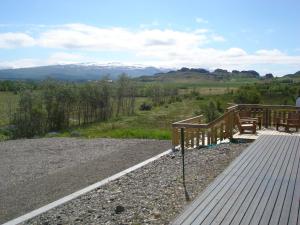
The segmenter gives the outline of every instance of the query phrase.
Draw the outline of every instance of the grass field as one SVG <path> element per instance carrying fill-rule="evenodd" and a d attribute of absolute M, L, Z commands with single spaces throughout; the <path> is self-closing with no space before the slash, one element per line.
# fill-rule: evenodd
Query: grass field
<path fill-rule="evenodd" d="M 88 138 L 104 137 L 117 138 L 137 138 L 160 139 L 171 139 L 171 123 L 190 117 L 195 116 L 195 112 L 200 110 L 201 106 L 211 100 L 223 99 L 223 107 L 225 107 L 226 103 L 225 97 L 229 102 L 231 97 L 222 95 L 222 96 L 217 95 L 215 96 L 209 96 L 200 99 L 190 98 L 183 99 L 182 102 L 176 102 L 155 107 L 150 111 L 139 111 L 138 106 L 146 99 L 142 98 L 137 100 L 137 107 L 135 115 L 126 117 L 115 118 L 111 120 L 104 122 L 95 123 L 81 127 L 74 128 L 63 132 L 57 135 L 63 137 L 78 136 Z"/>

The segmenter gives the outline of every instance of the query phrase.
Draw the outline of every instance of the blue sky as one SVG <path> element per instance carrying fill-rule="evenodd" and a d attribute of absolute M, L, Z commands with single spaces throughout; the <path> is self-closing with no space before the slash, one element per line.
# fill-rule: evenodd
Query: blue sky
<path fill-rule="evenodd" d="M 52 1 L 28 0 L 21 1 L 13 0 L 1 0 L 0 5 L 1 10 L 0 19 L 0 67 L 24 67 L 53 64 L 89 62 L 105 63 L 112 62 L 120 62 L 126 64 L 138 64 L 177 68 L 184 66 L 191 67 L 201 67 L 209 69 L 223 68 L 228 70 L 237 69 L 254 69 L 262 74 L 271 72 L 278 76 L 288 73 L 293 73 L 300 70 L 300 1 L 292 0 L 263 0 L 241 1 L 234 0 L 220 1 L 191 1 L 150 0 L 152 1 L 132 0 L 123 1 L 77 0 Z"/>

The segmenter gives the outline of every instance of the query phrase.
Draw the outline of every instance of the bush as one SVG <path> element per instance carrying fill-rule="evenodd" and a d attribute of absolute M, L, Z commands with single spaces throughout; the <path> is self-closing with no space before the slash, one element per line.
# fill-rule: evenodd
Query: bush
<path fill-rule="evenodd" d="M 24 137 L 28 138 L 45 134 L 47 131 L 47 124 L 46 126 L 47 115 L 45 110 L 42 106 L 42 102 L 40 96 L 36 95 L 29 91 L 27 91 L 22 94 L 19 102 L 19 106 L 15 114 L 12 122 L 14 127 L 13 131 L 12 129 L 13 137 L 17 138 Z"/>
<path fill-rule="evenodd" d="M 208 104 L 203 106 L 201 112 L 203 113 L 206 118 L 206 120 L 208 123 L 213 121 L 218 118 L 218 117 L 222 115 L 221 114 L 218 110 L 217 106 L 214 102 L 210 101 Z"/>
<path fill-rule="evenodd" d="M 261 99 L 261 96 L 258 90 L 252 89 L 248 89 L 244 88 L 246 89 L 241 89 L 235 94 L 234 99 L 235 103 L 242 104 L 256 104 L 260 103 Z"/>
<path fill-rule="evenodd" d="M 204 97 L 200 96 L 197 96 L 196 99 L 196 100 L 200 101 L 198 100 L 204 100 Z"/>
<path fill-rule="evenodd" d="M 140 105 L 139 109 L 142 111 L 150 111 L 152 109 L 152 105 L 148 103 L 144 102 Z"/>
<path fill-rule="evenodd" d="M 80 137 L 81 135 L 82 134 L 78 131 L 75 130 L 71 131 L 70 136 L 73 137 Z"/>

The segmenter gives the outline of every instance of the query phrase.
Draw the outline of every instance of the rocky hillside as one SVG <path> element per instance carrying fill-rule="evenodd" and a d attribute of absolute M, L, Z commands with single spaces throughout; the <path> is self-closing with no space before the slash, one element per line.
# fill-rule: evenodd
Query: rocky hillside
<path fill-rule="evenodd" d="M 143 76 L 138 78 L 138 80 L 147 82 L 148 81 L 168 81 L 195 80 L 200 80 L 213 81 L 226 80 L 246 78 L 258 79 L 261 78 L 259 73 L 253 70 L 243 71 L 234 70 L 231 72 L 228 71 L 223 69 L 217 69 L 211 72 L 205 69 L 199 68 L 186 68 L 184 67 L 179 70 L 175 71 L 171 71 L 163 73 L 158 73 L 154 75 L 150 76 Z"/>

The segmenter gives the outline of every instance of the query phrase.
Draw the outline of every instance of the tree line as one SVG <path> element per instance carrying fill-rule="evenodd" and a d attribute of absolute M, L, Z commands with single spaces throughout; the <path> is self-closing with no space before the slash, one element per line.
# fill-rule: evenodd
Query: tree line
<path fill-rule="evenodd" d="M 134 80 L 123 74 L 116 81 L 112 82 L 108 79 L 97 81 L 82 83 L 60 82 L 55 80 L 49 79 L 38 84 L 36 88 L 21 89 L 19 92 L 20 96 L 16 111 L 12 113 L 10 121 L 13 138 L 41 136 L 49 132 L 67 129 L 73 126 L 80 126 L 95 122 L 105 121 L 114 117 L 135 115 L 136 103 L 136 97 L 146 97 L 154 106 L 163 104 L 175 97 L 178 93 L 176 88 L 165 87 L 159 84 L 147 86 L 136 83 Z"/>
<path fill-rule="evenodd" d="M 20 92 L 20 99 L 16 111 L 11 117 L 11 123 L 13 126 L 13 135 L 15 138 L 26 137 L 32 137 L 36 135 L 42 135 L 48 132 L 66 129 L 72 126 L 83 125 L 94 122 L 104 121 L 109 119 L 113 116 L 128 115 L 132 115 L 135 109 L 136 87 L 135 83 L 124 74 L 113 84 L 104 79 L 100 81 L 84 83 L 85 84 L 71 83 L 63 83 L 53 80 L 45 80 L 36 91 L 26 89 Z"/>

